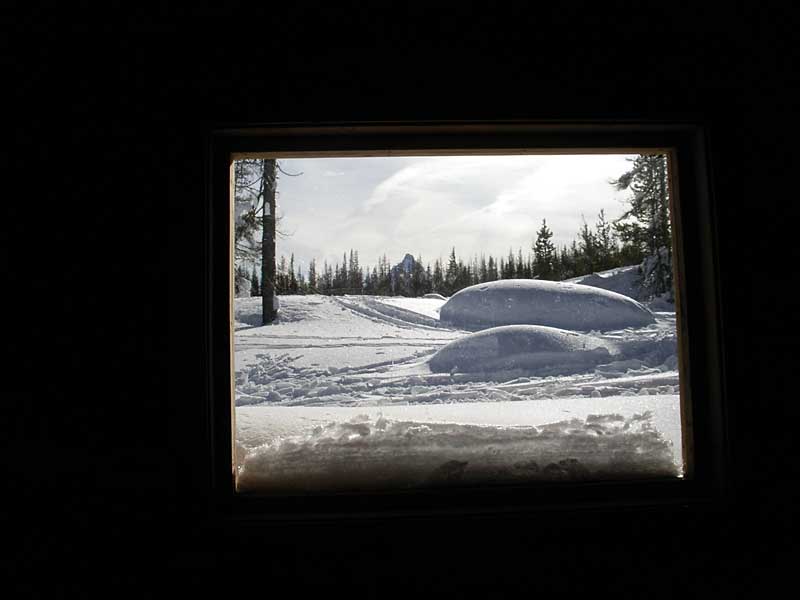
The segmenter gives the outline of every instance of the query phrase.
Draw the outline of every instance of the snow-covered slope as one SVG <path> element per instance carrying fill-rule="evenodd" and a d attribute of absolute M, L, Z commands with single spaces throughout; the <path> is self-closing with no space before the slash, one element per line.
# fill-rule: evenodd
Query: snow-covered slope
<path fill-rule="evenodd" d="M 565 283 L 574 283 L 609 290 L 640 301 L 640 290 L 639 281 L 641 277 L 640 269 L 638 265 L 620 267 L 565 280 Z"/>
<path fill-rule="evenodd" d="M 653 314 L 646 308 L 631 298 L 603 289 L 570 283 L 536 280 L 512 279 L 494 281 L 468 287 L 457 292 L 441 307 L 440 317 L 443 322 L 473 330 L 503 325 L 522 324 L 541 325 L 577 331 L 600 331 L 631 327 L 643 327 L 656 322 Z"/>
<path fill-rule="evenodd" d="M 681 474 L 680 421 L 674 313 L 657 313 L 652 324 L 584 335 L 568 331 L 556 334 L 545 326 L 499 328 L 510 333 L 482 332 L 491 341 L 482 351 L 494 352 L 494 362 L 474 358 L 469 341 L 482 338 L 436 319 L 437 311 L 446 302 L 433 298 L 282 296 L 278 322 L 260 327 L 260 298 L 235 299 L 235 348 L 237 441 L 242 489 L 250 491 L 360 485 L 396 465 L 396 485 L 427 485 L 445 480 L 476 481 L 498 472 L 498 481 L 543 478 L 614 477 Z M 518 354 L 585 352 L 582 346 L 598 351 L 594 361 L 575 361 L 566 375 L 563 361 L 555 360 L 549 366 L 505 359 Z M 437 360 L 451 353 L 480 365 L 480 370 L 456 369 L 436 370 Z M 592 443 L 600 462 L 593 466 L 575 448 Z M 541 436 L 542 426 L 566 420 L 578 421 L 551 429 L 554 437 Z M 540 471 L 513 467 L 524 454 Z M 593 421 L 589 415 L 623 415 L 623 421 Z M 305 484 L 296 477 L 305 465 L 310 471 Z M 342 479 L 343 469 L 362 474 L 352 480 Z M 607 435 L 608 444 L 596 444 L 591 435 Z M 660 448 L 665 443 L 672 451 L 667 457 Z M 624 455 L 630 458 L 614 464 L 614 457 Z"/>

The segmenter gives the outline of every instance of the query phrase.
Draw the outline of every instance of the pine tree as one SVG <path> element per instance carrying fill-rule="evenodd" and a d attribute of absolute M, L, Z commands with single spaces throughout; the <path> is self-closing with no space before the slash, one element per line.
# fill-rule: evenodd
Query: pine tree
<path fill-rule="evenodd" d="M 598 220 L 595 227 L 595 233 L 594 237 L 596 245 L 597 261 L 596 269 L 601 271 L 609 269 L 616 266 L 622 266 L 617 264 L 617 255 L 614 234 L 611 223 L 607 222 L 605 218 L 604 210 L 602 208 L 598 215 Z"/>
<path fill-rule="evenodd" d="M 488 281 L 489 274 L 489 270 L 486 258 L 484 254 L 481 254 L 479 269 L 478 279 L 479 283 L 483 283 Z"/>
<path fill-rule="evenodd" d="M 506 272 L 503 279 L 511 279 L 516 276 L 515 263 L 515 258 L 512 250 L 510 247 L 508 256 L 506 262 L 505 261 Z"/>
<path fill-rule="evenodd" d="M 312 258 L 309 264 L 308 281 L 308 285 L 310 293 L 317 293 L 317 287 L 316 260 Z"/>
<path fill-rule="evenodd" d="M 423 290 L 423 294 L 431 293 L 433 291 L 432 286 L 432 272 L 431 267 L 429 262 L 425 272 L 425 281 Z"/>
<path fill-rule="evenodd" d="M 578 253 L 576 257 L 576 266 L 577 276 L 593 273 L 597 270 L 597 244 L 594 232 L 590 230 L 585 220 L 582 215 L 583 225 L 578 234 L 580 242 L 579 243 Z"/>
<path fill-rule="evenodd" d="M 446 295 L 447 293 L 445 289 L 444 278 L 442 267 L 441 258 L 434 260 L 434 266 L 432 276 L 432 291 L 439 293 Z"/>
<path fill-rule="evenodd" d="M 453 246 L 446 271 L 444 277 L 444 288 L 446 291 L 446 295 L 450 295 L 456 291 L 456 287 L 459 276 L 459 269 L 454 247 Z"/>
<path fill-rule="evenodd" d="M 297 294 L 299 288 L 297 279 L 295 275 L 294 266 L 294 254 L 292 253 L 290 257 L 289 268 L 289 274 L 288 289 L 291 294 Z"/>
<path fill-rule="evenodd" d="M 288 291 L 288 283 L 286 270 L 287 268 L 285 255 L 284 257 L 282 254 L 276 269 L 274 288 L 275 294 L 286 294 Z M 266 291 L 266 286 L 263 286 L 262 293 Z M 262 277 L 262 282 L 264 281 Z"/>
<path fill-rule="evenodd" d="M 633 168 L 611 183 L 619 190 L 631 189 L 632 195 L 629 199 L 630 207 L 621 217 L 614 222 L 614 227 L 623 245 L 629 247 L 625 252 L 630 255 L 634 255 L 638 252 L 645 256 L 643 263 L 642 291 L 647 297 L 667 293 L 673 297 L 673 287 L 671 229 L 669 214 L 669 190 L 667 178 L 667 156 L 662 154 L 652 155 L 640 155 L 633 160 Z"/>
<path fill-rule="evenodd" d="M 349 275 L 347 266 L 348 264 L 348 259 L 346 251 L 343 255 L 343 260 L 341 268 L 340 273 L 339 283 L 337 287 L 342 288 L 347 288 L 349 281 Z M 340 290 L 340 293 L 347 293 L 346 289 L 344 290 Z"/>
<path fill-rule="evenodd" d="M 322 293 L 329 295 L 332 293 L 333 281 L 333 271 L 330 265 L 329 265 L 325 259 L 323 262 L 323 266 L 322 289 L 323 287 Z"/>
<path fill-rule="evenodd" d="M 544 280 L 554 280 L 556 277 L 554 261 L 555 261 L 556 248 L 552 242 L 553 232 L 546 226 L 546 219 L 543 219 L 542 225 L 537 234 L 537 238 L 533 246 L 534 256 L 534 267 L 537 277 Z"/>
<path fill-rule="evenodd" d="M 488 260 L 487 269 L 487 281 L 494 281 L 498 279 L 498 273 L 497 264 L 494 258 L 491 255 Z"/>
<path fill-rule="evenodd" d="M 272 322 L 277 315 L 273 303 L 272 297 L 276 292 L 277 284 L 276 263 L 276 239 L 278 219 L 276 215 L 276 202 L 278 173 L 289 176 L 298 176 L 303 173 L 294 174 L 285 172 L 276 159 L 245 159 L 234 161 L 234 203 L 235 207 L 234 250 L 235 260 L 260 261 L 261 265 L 262 309 L 262 323 Z M 254 238 L 259 228 L 261 232 L 261 243 L 257 244 Z"/>
<path fill-rule="evenodd" d="M 260 296 L 261 292 L 259 279 L 255 267 L 252 272 L 251 279 L 251 296 Z"/>

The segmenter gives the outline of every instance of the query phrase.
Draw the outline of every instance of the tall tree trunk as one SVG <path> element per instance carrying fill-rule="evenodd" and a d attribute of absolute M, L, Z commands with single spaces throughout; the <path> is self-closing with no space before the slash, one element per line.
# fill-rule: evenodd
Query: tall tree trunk
<path fill-rule="evenodd" d="M 276 267 L 275 263 L 276 249 L 276 232 L 275 205 L 276 179 L 277 171 L 275 159 L 264 159 L 263 164 L 263 177 L 262 181 L 264 198 L 262 204 L 262 273 L 261 277 L 262 287 L 262 324 L 268 324 L 275 320 L 277 313 L 274 306 Z"/>

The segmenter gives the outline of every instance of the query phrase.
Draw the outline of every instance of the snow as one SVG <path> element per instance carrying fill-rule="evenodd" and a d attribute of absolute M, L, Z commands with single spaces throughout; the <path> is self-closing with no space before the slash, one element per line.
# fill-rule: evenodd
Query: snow
<path fill-rule="evenodd" d="M 604 289 L 618 293 L 640 301 L 640 289 L 639 282 L 641 278 L 641 273 L 639 265 L 628 266 L 616 268 L 566 280 L 565 282 L 585 285 Z"/>
<path fill-rule="evenodd" d="M 642 327 L 656 322 L 652 312 L 633 299 L 611 291 L 572 283 L 519 279 L 493 281 L 468 287 L 456 293 L 440 308 L 440 321 L 473 330 L 504 325 L 522 324 L 541 325 L 577 331 L 602 331 L 630 327 Z"/>
<path fill-rule="evenodd" d="M 543 480 L 615 479 L 637 477 L 676 477 L 679 473 L 674 460 L 671 443 L 651 426 L 651 414 L 643 413 L 627 417 L 620 414 L 591 415 L 538 425 L 501 425 L 390 419 L 380 414 L 375 419 L 364 413 L 318 425 L 303 435 L 276 437 L 272 441 L 249 449 L 240 443 L 241 461 L 238 482 L 239 492 L 298 492 L 383 489 L 388 487 L 407 488 L 432 485 L 504 483 Z"/>
<path fill-rule="evenodd" d="M 528 368 L 534 373 L 541 368 L 565 367 L 566 371 L 582 370 L 600 363 L 610 361 L 608 343 L 596 337 L 551 327 L 528 325 L 512 325 L 492 328 L 465 336 L 448 344 L 436 352 L 429 362 L 431 370 L 436 372 L 465 371 L 495 371 L 507 368 Z"/>
<path fill-rule="evenodd" d="M 566 283 L 572 283 L 605 289 L 627 296 L 641 302 L 650 310 L 654 312 L 675 312 L 674 299 L 669 298 L 670 294 L 663 294 L 659 296 L 651 297 L 649 290 L 642 288 L 643 268 L 647 268 L 650 261 L 645 260 L 641 265 L 620 267 L 565 280 Z"/>
<path fill-rule="evenodd" d="M 263 493 L 285 490 L 363 489 L 365 485 L 414 486 L 452 482 L 513 481 L 522 479 L 616 478 L 682 475 L 675 312 L 655 312 L 649 325 L 583 333 L 542 326 L 519 325 L 469 333 L 437 319 L 444 299 L 334 296 L 282 296 L 277 322 L 260 326 L 261 298 L 235 299 L 236 440 L 240 491 Z M 457 368 L 436 369 L 447 356 L 460 356 Z"/>
<path fill-rule="evenodd" d="M 437 294 L 427 294 L 422 298 L 409 298 L 395 297 L 377 298 L 377 300 L 383 304 L 402 309 L 430 317 L 438 322 L 441 307 L 447 299 Z"/>

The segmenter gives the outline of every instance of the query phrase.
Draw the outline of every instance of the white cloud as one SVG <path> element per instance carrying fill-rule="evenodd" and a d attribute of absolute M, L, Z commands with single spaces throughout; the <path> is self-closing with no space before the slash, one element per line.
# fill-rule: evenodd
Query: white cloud
<path fill-rule="evenodd" d="M 309 159 L 282 162 L 288 170 L 305 172 L 302 176 L 279 180 L 281 210 L 285 216 L 283 226 L 295 235 L 279 242 L 279 252 L 295 252 L 299 262 L 306 263 L 313 257 L 304 254 L 314 251 L 318 260 L 340 261 L 343 250 L 358 249 L 362 263 L 371 263 L 385 252 L 391 261 L 397 261 L 406 253 L 421 254 L 426 261 L 446 256 L 453 245 L 463 257 L 477 253 L 506 254 L 509 248 L 528 250 L 544 217 L 558 244 L 569 244 L 581 226 L 581 213 L 591 225 L 602 207 L 608 219 L 621 215 L 624 207 L 620 200 L 628 194 L 616 192 L 608 181 L 624 172 L 630 165 L 620 155 L 558 156 L 514 156 L 417 157 L 350 159 Z"/>

